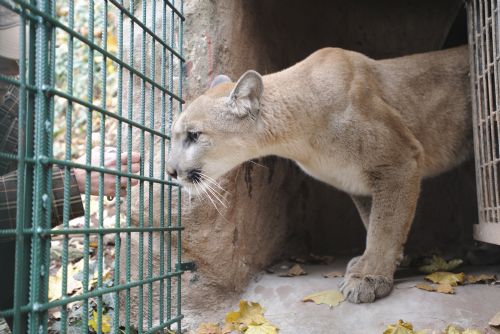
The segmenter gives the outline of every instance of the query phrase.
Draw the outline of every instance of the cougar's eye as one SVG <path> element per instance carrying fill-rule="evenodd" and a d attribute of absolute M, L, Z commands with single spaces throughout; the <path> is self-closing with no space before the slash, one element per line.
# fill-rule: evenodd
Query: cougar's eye
<path fill-rule="evenodd" d="M 194 143 L 198 141 L 200 134 L 200 132 L 190 131 L 188 131 L 187 136 L 188 141 Z"/>

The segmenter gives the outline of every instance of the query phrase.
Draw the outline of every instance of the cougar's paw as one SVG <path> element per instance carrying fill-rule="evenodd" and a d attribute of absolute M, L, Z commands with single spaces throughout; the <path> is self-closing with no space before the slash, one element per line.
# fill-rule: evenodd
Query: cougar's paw
<path fill-rule="evenodd" d="M 340 289 L 346 298 L 348 300 L 353 303 L 369 303 L 375 301 L 375 299 L 384 297 L 389 294 L 393 286 L 393 279 L 379 275 L 366 275 L 362 276 L 357 274 L 349 274 L 344 279 L 340 285 Z"/>
<path fill-rule="evenodd" d="M 346 275 L 344 276 L 347 276 L 350 272 L 353 266 L 360 260 L 361 256 L 355 256 L 357 257 L 353 257 L 348 263 L 346 269 Z"/>

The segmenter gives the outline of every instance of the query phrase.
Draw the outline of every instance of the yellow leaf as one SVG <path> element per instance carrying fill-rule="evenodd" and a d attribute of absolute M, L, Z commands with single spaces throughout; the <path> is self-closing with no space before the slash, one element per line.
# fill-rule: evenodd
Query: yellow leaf
<path fill-rule="evenodd" d="M 111 327 L 110 323 L 111 321 L 111 317 L 103 314 L 101 318 L 101 332 L 104 333 L 108 333 L 111 331 Z M 98 332 L 98 325 L 97 320 L 98 316 L 96 311 L 93 311 L 93 315 L 91 319 L 89 319 L 88 324 L 88 325 L 94 332 Z"/>
<path fill-rule="evenodd" d="M 464 281 L 464 277 L 465 277 L 464 273 L 454 274 L 455 273 L 445 272 L 436 272 L 427 276 L 424 278 L 435 283 L 446 283 L 452 285 L 450 286 L 455 286 L 458 284 L 462 284 Z"/>
<path fill-rule="evenodd" d="M 239 311 L 229 312 L 226 316 L 226 325 L 224 328 L 225 331 L 232 330 L 237 330 L 246 333 L 262 334 L 277 333 L 278 329 L 277 327 L 269 323 L 263 314 L 264 310 L 259 303 L 255 303 L 243 300 L 240 300 L 239 305 Z"/>
<path fill-rule="evenodd" d="M 115 54 L 118 48 L 117 38 L 115 34 L 111 33 L 109 33 L 107 37 L 107 47 L 108 51 Z"/>
<path fill-rule="evenodd" d="M 461 333 L 464 334 L 482 334 L 482 332 L 478 330 L 474 329 L 466 329 L 466 330 Z"/>
<path fill-rule="evenodd" d="M 462 332 L 461 330 L 456 327 L 452 325 L 448 325 L 445 330 L 444 334 L 461 334 Z"/>
<path fill-rule="evenodd" d="M 413 327 L 412 323 L 406 322 L 402 321 L 404 320 L 398 320 L 397 324 L 392 324 L 387 326 L 386 330 L 382 333 L 385 334 L 414 334 Z"/>
<path fill-rule="evenodd" d="M 450 284 L 446 283 L 440 283 L 439 285 L 438 283 L 437 289 L 436 291 L 440 293 L 449 294 L 453 294 L 455 293 L 454 289 Z"/>
<path fill-rule="evenodd" d="M 201 323 L 196 332 L 196 334 L 222 334 L 222 332 L 219 325 L 214 323 Z"/>
<path fill-rule="evenodd" d="M 254 324 L 262 324 L 266 322 L 266 320 L 263 315 L 263 308 L 257 303 L 249 302 L 244 300 L 240 300 L 239 305 L 239 311 L 229 312 L 226 316 L 226 322 L 229 323 L 243 324 L 247 325 Z"/>
<path fill-rule="evenodd" d="M 268 323 L 264 323 L 266 324 L 256 325 L 249 325 L 247 331 L 246 329 L 245 334 L 276 334 L 278 333 L 278 329 L 274 326 Z"/>
<path fill-rule="evenodd" d="M 495 316 L 489 321 L 489 325 L 493 327 L 500 327 L 500 312 L 497 312 Z"/>
<path fill-rule="evenodd" d="M 345 300 L 345 298 L 343 294 L 339 291 L 335 290 L 327 290 L 321 292 L 315 293 L 304 297 L 302 301 L 305 302 L 311 301 L 319 305 L 320 304 L 326 304 L 332 307 L 336 306 L 340 303 Z"/>
<path fill-rule="evenodd" d="M 432 285 L 426 284 L 417 284 L 415 287 L 422 290 L 429 291 L 436 291 L 436 287 Z"/>
<path fill-rule="evenodd" d="M 470 284 L 479 283 L 491 283 L 496 281 L 496 275 L 490 274 L 481 274 L 479 275 L 466 275 L 466 282 Z"/>
<path fill-rule="evenodd" d="M 431 273 L 441 271 L 450 271 L 456 268 L 464 262 L 460 259 L 453 259 L 449 261 L 444 260 L 442 257 L 436 256 L 434 255 L 432 259 L 429 264 L 419 267 L 419 271 L 426 273 Z"/>
<path fill-rule="evenodd" d="M 83 290 L 82 282 L 75 279 L 74 276 L 83 270 L 83 259 L 74 264 L 68 264 L 67 271 L 67 294 L 70 295 L 77 294 Z M 60 299 L 62 296 L 62 273 L 63 269 L 62 267 L 58 269 L 55 275 L 49 276 L 49 288 L 48 295 L 49 301 Z"/>
<path fill-rule="evenodd" d="M 298 264 L 296 264 L 290 268 L 287 272 L 279 274 L 280 277 L 291 277 L 305 275 L 308 273 Z"/>
<path fill-rule="evenodd" d="M 334 271 L 323 275 L 324 278 L 329 278 L 342 277 L 344 276 L 344 272 Z"/>

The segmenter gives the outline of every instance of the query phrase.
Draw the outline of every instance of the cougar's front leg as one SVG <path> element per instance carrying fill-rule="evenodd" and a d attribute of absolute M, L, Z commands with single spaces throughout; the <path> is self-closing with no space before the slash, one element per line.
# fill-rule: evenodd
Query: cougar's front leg
<path fill-rule="evenodd" d="M 365 196 L 351 195 L 351 199 L 352 199 L 356 207 L 364 225 L 366 230 L 368 230 L 370 214 L 371 210 L 372 200 L 371 196 Z"/>
<path fill-rule="evenodd" d="M 350 265 L 341 286 L 341 290 L 349 301 L 356 303 L 372 302 L 377 298 L 384 297 L 392 291 L 394 273 L 403 253 L 403 248 L 413 219 L 420 188 L 420 177 L 416 161 L 412 160 L 396 167 L 387 167 L 382 170 L 377 170 L 371 177 L 373 187 L 372 204 L 367 235 L 367 245 L 364 254 L 355 262 Z"/>

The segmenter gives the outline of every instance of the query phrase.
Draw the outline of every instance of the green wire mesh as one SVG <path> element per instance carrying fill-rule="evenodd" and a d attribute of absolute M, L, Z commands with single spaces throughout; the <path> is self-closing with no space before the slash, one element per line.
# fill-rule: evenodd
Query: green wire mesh
<path fill-rule="evenodd" d="M 1 287 L 15 290 L 12 308 L 0 310 L 0 316 L 12 320 L 12 333 L 45 333 L 53 331 L 51 315 L 58 311 L 57 333 L 73 333 L 76 327 L 80 333 L 155 333 L 170 332 L 170 328 L 181 334 L 181 230 L 181 188 L 166 176 L 165 168 L 173 114 L 182 110 L 183 28 L 183 0 L 173 0 L 143 1 L 103 0 L 0 0 L 0 5 L 17 13 L 20 21 L 20 54 L 18 79 L 0 74 L 0 80 L 19 87 L 19 126 L 18 153 L 0 152 L 0 159 L 16 160 L 18 175 L 16 229 L 0 229 L 0 238 L 15 237 L 15 287 Z M 76 228 L 70 221 L 70 180 L 72 167 L 86 170 L 85 193 L 82 197 L 85 214 Z M 64 191 L 63 224 L 52 229 L 51 218 L 52 168 L 55 164 L 64 170 Z M 126 178 L 126 196 L 114 202 L 114 222 L 110 222 L 105 210 L 110 205 L 104 198 L 104 174 L 116 176 L 115 193 L 121 193 L 121 178 Z M 67 292 L 74 279 L 71 245 L 76 237 L 83 241 L 79 293 Z M 104 151 L 109 142 L 116 146 L 116 159 L 120 162 L 122 153 L 128 152 L 127 170 L 105 166 Z M 54 256 L 51 246 L 55 239 L 61 244 L 59 263 L 60 280 L 55 283 L 60 295 L 53 298 Z M 138 180 L 139 218 L 135 225 L 132 220 L 132 179 Z M 131 326 L 131 289 L 138 289 L 137 329 Z M 132 260 L 130 251 L 133 235 L 139 236 L 139 254 L 147 253 L 145 264 L 142 257 Z M 99 174 L 99 197 L 89 197 L 91 171 Z M 138 148 L 141 154 L 140 173 L 132 173 L 131 152 Z M 153 269 L 153 240 L 156 235 L 159 239 L 159 273 Z M 108 265 L 105 243 L 111 235 L 115 260 Z M 81 306 L 81 316 L 76 324 L 70 308 L 77 303 Z M 91 149 L 99 146 L 99 163 L 91 162 Z M 86 156 L 85 162 L 75 161 L 75 150 L 81 150 Z M 138 262 L 136 280 L 132 272 L 133 262 Z M 153 200 L 158 197 L 161 204 L 155 211 Z M 159 222 L 154 225 L 153 218 L 158 211 Z M 140 109 L 134 107 L 138 95 Z M 129 19 L 128 31 L 123 23 Z M 157 286 L 159 294 L 152 293 Z M 139 11 L 142 17 L 134 16 Z"/>

